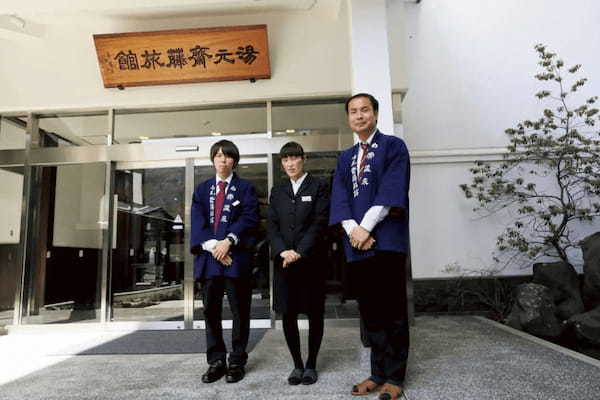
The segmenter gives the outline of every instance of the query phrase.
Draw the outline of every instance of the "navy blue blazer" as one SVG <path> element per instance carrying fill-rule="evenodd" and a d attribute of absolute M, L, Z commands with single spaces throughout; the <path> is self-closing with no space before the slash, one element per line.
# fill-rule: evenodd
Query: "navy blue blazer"
<path fill-rule="evenodd" d="M 290 180 L 286 179 L 272 189 L 268 211 L 267 229 L 271 247 L 271 257 L 277 262 L 281 262 L 280 253 L 285 250 L 293 249 L 305 258 L 319 255 L 319 247 L 323 247 L 323 236 L 327 227 L 329 204 L 329 190 L 326 183 L 309 173 L 294 196 Z"/>
<path fill-rule="evenodd" d="M 226 195 L 217 232 L 213 231 L 214 210 L 211 211 L 211 202 L 214 207 L 216 192 L 216 177 L 200 183 L 194 191 L 191 209 L 191 236 L 190 249 L 195 254 L 194 269 L 196 278 L 211 278 L 217 276 L 224 276 L 234 278 L 250 276 L 252 250 L 256 242 L 255 231 L 258 225 L 259 220 L 257 195 L 253 185 L 250 181 L 240 178 L 234 174 Z M 211 239 L 222 240 L 230 233 L 235 234 L 240 242 L 231 247 L 232 264 L 228 266 L 223 265 L 214 258 L 211 253 L 202 249 L 202 243 Z"/>
<path fill-rule="evenodd" d="M 378 130 L 373 137 L 367 156 L 364 175 L 358 180 L 358 143 L 340 154 L 333 180 L 331 198 L 331 208 L 329 224 L 334 225 L 348 219 L 354 219 L 359 225 L 369 207 L 377 205 L 390 207 L 390 212 L 386 218 L 377 224 L 371 234 L 375 239 L 374 250 L 394 251 L 408 254 L 409 244 L 409 230 L 408 219 L 409 201 L 408 196 L 410 177 L 410 163 L 408 150 L 403 140 L 394 136 L 384 135 Z M 375 251 L 361 251 L 352 247 L 346 234 L 344 242 L 346 257 L 349 262 L 356 261 L 373 255 Z"/>

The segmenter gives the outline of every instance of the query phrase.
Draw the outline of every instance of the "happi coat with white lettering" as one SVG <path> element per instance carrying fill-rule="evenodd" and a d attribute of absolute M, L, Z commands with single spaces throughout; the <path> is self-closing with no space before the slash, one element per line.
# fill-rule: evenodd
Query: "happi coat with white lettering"
<path fill-rule="evenodd" d="M 253 247 L 256 243 L 256 230 L 259 220 L 257 195 L 253 185 L 250 181 L 239 178 L 235 173 L 227 189 L 218 227 L 215 233 L 214 229 L 216 186 L 216 179 L 212 178 L 198 185 L 194 192 L 191 209 L 191 232 L 190 247 L 195 256 L 194 265 L 195 277 L 209 279 L 216 276 L 223 276 L 233 278 L 250 276 Z M 232 264 L 228 266 L 223 265 L 213 257 L 211 253 L 202 249 L 202 244 L 209 239 L 223 240 L 231 232 L 237 237 L 239 242 L 230 248 Z"/>
<path fill-rule="evenodd" d="M 408 254 L 409 246 L 409 235 L 408 216 L 409 204 L 408 193 L 410 178 L 410 163 L 408 150 L 403 140 L 394 136 L 386 135 L 377 130 L 366 153 L 366 162 L 363 174 L 359 177 L 358 163 L 359 143 L 341 153 L 339 157 L 332 185 L 329 225 L 334 225 L 353 218 L 359 224 L 369 208 L 377 205 L 390 207 L 390 212 L 386 218 L 377 224 L 371 233 L 376 241 L 371 250 L 363 251 L 353 248 L 350 244 L 348 236 L 344 235 L 345 254 L 348 262 L 358 261 L 373 255 L 375 250 L 393 251 Z"/>

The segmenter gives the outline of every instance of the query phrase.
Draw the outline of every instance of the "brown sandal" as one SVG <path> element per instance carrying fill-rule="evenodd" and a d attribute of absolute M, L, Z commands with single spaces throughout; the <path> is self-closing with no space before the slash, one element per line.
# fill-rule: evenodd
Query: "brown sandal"
<path fill-rule="evenodd" d="M 371 380 L 367 379 L 362 382 L 358 384 L 353 386 L 351 394 L 355 396 L 367 395 L 373 393 L 378 392 L 381 386 Z"/>
<path fill-rule="evenodd" d="M 379 400 L 397 400 L 401 398 L 403 393 L 403 389 L 401 386 L 395 385 L 389 383 L 385 383 L 380 389 Z"/>

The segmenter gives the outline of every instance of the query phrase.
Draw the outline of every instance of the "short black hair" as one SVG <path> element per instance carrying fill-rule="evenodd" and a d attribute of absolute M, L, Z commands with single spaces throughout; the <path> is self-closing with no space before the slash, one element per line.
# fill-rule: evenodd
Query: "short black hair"
<path fill-rule="evenodd" d="M 372 106 L 375 113 L 378 113 L 379 105 L 379 103 L 375 97 L 370 94 L 366 93 L 359 93 L 352 96 L 346 100 L 345 105 L 345 110 L 347 115 L 348 113 L 349 103 L 356 98 L 363 97 L 364 97 L 370 100 Z"/>
<path fill-rule="evenodd" d="M 281 159 L 292 156 L 300 157 L 304 157 L 304 152 L 303 148 L 299 143 L 292 141 L 289 142 L 285 144 L 284 144 L 280 151 L 280 155 Z"/>
<path fill-rule="evenodd" d="M 240 157 L 239 151 L 236 145 L 232 142 L 224 139 L 217 142 L 212 145 L 210 151 L 211 163 L 212 161 L 214 165 L 214 159 L 220 149 L 225 156 L 229 157 L 234 159 L 234 168 L 236 167 L 239 161 Z"/>

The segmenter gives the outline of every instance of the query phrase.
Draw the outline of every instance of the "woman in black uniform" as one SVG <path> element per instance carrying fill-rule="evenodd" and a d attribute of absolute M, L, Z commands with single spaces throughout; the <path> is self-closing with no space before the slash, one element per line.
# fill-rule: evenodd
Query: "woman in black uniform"
<path fill-rule="evenodd" d="M 294 142 L 288 142 L 282 148 L 280 152 L 282 166 L 289 178 L 272 189 L 268 214 L 268 233 L 271 246 L 271 255 L 274 261 L 274 308 L 276 312 L 281 313 L 285 338 L 294 362 L 294 368 L 288 378 L 288 383 L 292 385 L 303 384 L 314 384 L 317 380 L 316 362 L 324 331 L 325 267 L 322 246 L 325 242 L 323 236 L 327 228 L 329 199 L 329 191 L 326 183 L 304 171 L 305 156 L 301 145 Z M 309 353 L 305 365 L 302 358 L 297 320 L 300 313 L 307 314 L 309 322 Z"/>

